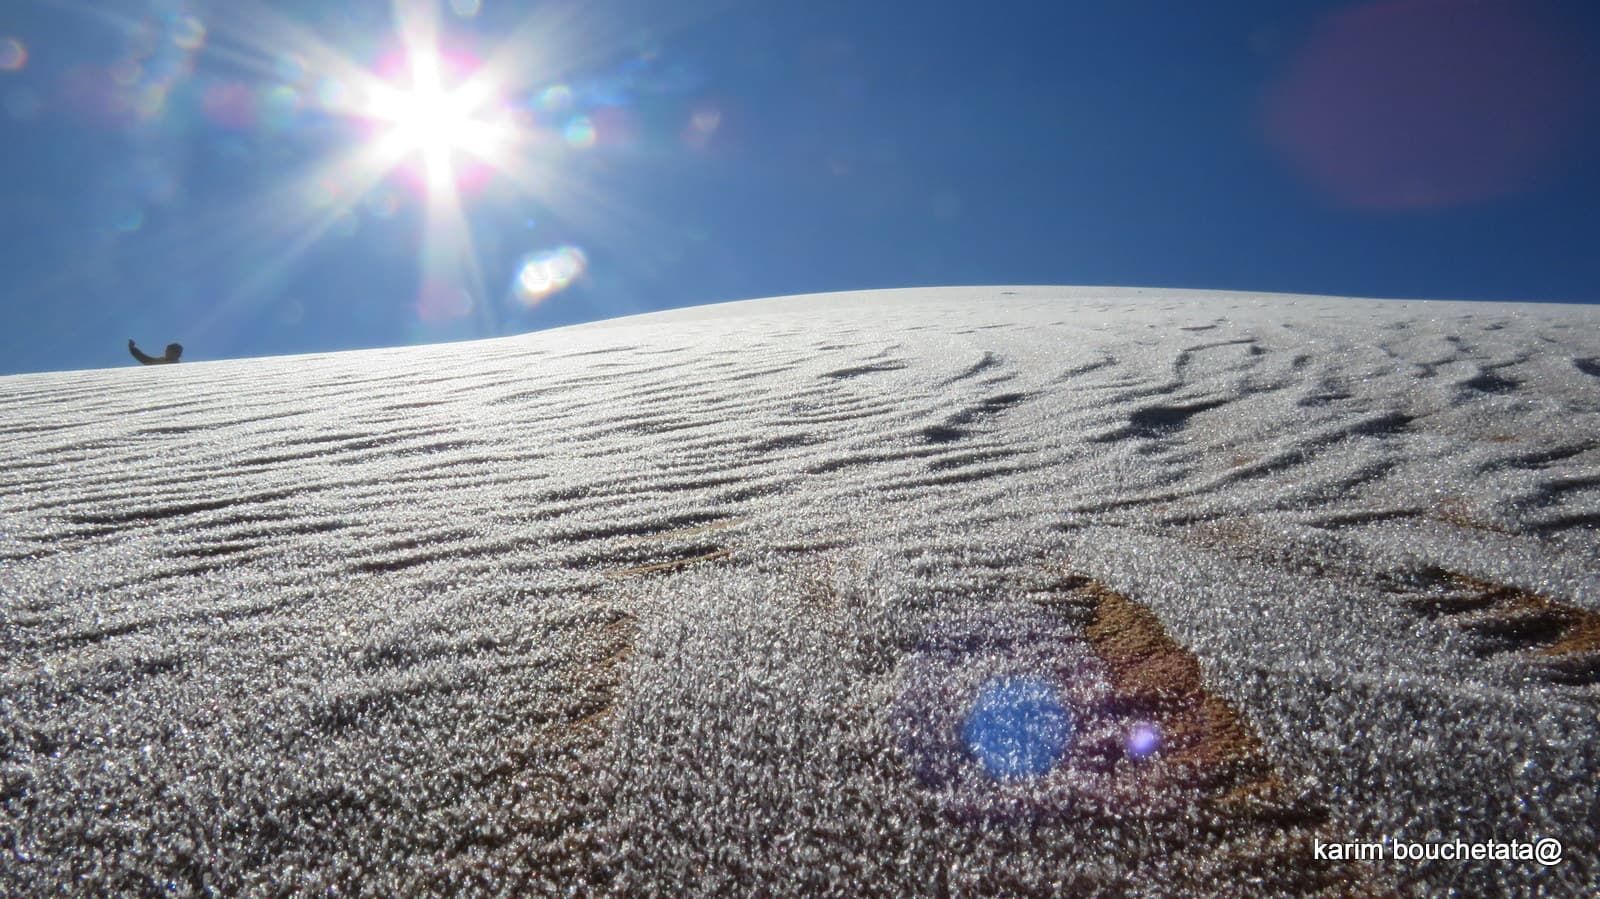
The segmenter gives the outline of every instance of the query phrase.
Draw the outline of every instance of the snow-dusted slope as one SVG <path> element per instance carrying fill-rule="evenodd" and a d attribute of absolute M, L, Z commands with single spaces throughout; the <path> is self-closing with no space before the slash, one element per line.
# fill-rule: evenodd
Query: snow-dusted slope
<path fill-rule="evenodd" d="M 1598 885 L 1600 703 L 1600 311 L 1582 307 L 1404 302 L 1108 289 L 995 287 L 797 297 L 685 310 L 476 344 L 0 378 L 0 893 L 490 893 L 949 895 L 1427 893 L 1577 895 Z M 1560 839 L 1562 863 L 1322 859 L 1328 843 Z"/>

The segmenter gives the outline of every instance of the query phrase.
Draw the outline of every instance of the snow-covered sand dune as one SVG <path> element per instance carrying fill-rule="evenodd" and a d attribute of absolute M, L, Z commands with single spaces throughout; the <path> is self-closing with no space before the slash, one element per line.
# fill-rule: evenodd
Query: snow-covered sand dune
<path fill-rule="evenodd" d="M 1376 301 L 1125 289 L 994 287 L 835 294 L 705 307 L 472 344 L 0 378 L 0 893 L 38 893 L 746 895 L 1398 894 L 1591 895 L 1600 880 L 1600 529 L 1600 311 L 1577 306 Z M 1333 843 L 1560 840 L 1562 863 L 1321 858 Z"/>

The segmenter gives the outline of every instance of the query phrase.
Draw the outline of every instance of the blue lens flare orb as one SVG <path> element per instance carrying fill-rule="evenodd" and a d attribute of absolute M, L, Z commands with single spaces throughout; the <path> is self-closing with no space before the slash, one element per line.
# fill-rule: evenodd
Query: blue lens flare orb
<path fill-rule="evenodd" d="M 967 716 L 963 731 L 964 741 L 987 774 L 995 779 L 1007 781 L 1038 777 L 1047 773 L 1060 761 L 1072 738 L 1073 716 L 1059 699 L 1058 691 L 1044 679 L 1008 677 L 991 681 L 983 687 Z"/>
<path fill-rule="evenodd" d="M 1127 750 L 1129 755 L 1136 759 L 1142 759 L 1150 756 L 1160 749 L 1162 742 L 1160 730 L 1153 724 L 1147 723 L 1139 723 L 1132 728 L 1127 737 Z"/>

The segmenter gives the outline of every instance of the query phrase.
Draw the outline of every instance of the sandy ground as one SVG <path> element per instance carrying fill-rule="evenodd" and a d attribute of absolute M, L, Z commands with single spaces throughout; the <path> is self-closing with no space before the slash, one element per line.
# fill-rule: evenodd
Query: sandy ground
<path fill-rule="evenodd" d="M 0 894 L 640 895 L 1591 895 L 1600 889 L 1600 312 L 1588 307 L 1404 302 L 1122 289 L 993 287 L 841 294 L 705 307 L 494 341 L 383 351 L 0 378 Z M 1395 845 L 1527 847 L 1558 839 L 1562 861 L 1395 859 Z M 1334 845 L 1377 844 L 1382 858 L 1339 858 Z"/>

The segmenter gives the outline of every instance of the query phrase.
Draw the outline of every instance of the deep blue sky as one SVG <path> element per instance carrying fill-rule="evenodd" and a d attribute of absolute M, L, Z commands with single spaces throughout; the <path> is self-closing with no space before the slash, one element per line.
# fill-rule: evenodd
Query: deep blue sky
<path fill-rule="evenodd" d="M 940 284 L 1108 284 L 1447 298 L 1600 301 L 1600 4 L 1527 0 L 1378 0 L 1374 2 L 937 2 L 527 3 L 469 0 L 432 4 L 448 62 L 463 74 L 488 61 L 504 82 L 493 104 L 520 135 L 489 167 L 460 165 L 456 224 L 433 212 L 432 251 L 423 251 L 431 196 L 415 153 L 367 189 L 329 161 L 367 146 L 385 130 L 357 114 L 360 70 L 394 75 L 402 16 L 388 1 L 242 3 L 238 0 L 7 0 L 0 20 L 0 372 L 127 365 L 127 337 L 154 352 L 176 339 L 192 360 L 392 345 L 508 333 L 674 306 L 802 292 Z M 530 260 L 558 260 L 571 284 L 517 288 Z"/>

